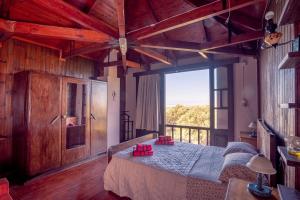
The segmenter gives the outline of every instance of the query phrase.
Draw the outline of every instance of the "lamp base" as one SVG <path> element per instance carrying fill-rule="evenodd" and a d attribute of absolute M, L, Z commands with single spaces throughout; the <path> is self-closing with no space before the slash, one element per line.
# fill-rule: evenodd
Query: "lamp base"
<path fill-rule="evenodd" d="M 260 190 L 258 189 L 258 185 L 255 183 L 249 183 L 247 187 L 250 192 L 254 195 L 259 197 L 263 197 L 268 198 L 266 197 L 271 197 L 272 190 L 268 187 L 266 186 L 262 186 L 262 189 Z"/>

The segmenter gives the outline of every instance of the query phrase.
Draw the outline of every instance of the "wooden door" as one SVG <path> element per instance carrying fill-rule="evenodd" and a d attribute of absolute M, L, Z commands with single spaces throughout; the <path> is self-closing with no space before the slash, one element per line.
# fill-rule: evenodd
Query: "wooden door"
<path fill-rule="evenodd" d="M 62 108 L 62 112 L 63 116 L 62 125 L 62 163 L 63 165 L 71 163 L 87 158 L 90 154 L 90 80 L 77 79 L 75 78 L 63 77 Z"/>
<path fill-rule="evenodd" d="M 96 81 L 92 81 L 91 84 L 91 154 L 94 155 L 101 153 L 106 152 L 107 148 L 107 84 L 106 82 Z"/>
<path fill-rule="evenodd" d="M 35 175 L 53 168 L 59 167 L 61 164 L 61 106 L 60 102 L 61 98 L 61 78 L 56 76 L 44 74 L 31 73 L 29 77 L 28 107 L 27 118 L 28 125 L 27 148 L 27 172 L 29 176 Z"/>
<path fill-rule="evenodd" d="M 229 141 L 234 141 L 234 105 L 233 82 L 233 66 L 231 65 L 226 66 L 214 67 L 210 68 L 210 120 L 210 125 L 211 129 L 210 138 L 210 144 L 217 146 L 226 146 Z"/>

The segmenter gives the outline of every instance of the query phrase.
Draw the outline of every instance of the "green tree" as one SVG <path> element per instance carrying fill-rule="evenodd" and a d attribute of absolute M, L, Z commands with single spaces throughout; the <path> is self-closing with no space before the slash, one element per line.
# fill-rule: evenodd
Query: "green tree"
<path fill-rule="evenodd" d="M 193 106 L 175 105 L 177 106 L 167 108 L 166 113 L 166 118 L 167 124 L 185 125 L 194 126 L 209 127 L 209 107 L 208 105 L 202 106 Z"/>

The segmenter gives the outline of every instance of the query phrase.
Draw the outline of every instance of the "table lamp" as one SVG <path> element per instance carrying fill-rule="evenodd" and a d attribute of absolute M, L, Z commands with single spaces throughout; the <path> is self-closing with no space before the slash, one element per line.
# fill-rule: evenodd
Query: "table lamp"
<path fill-rule="evenodd" d="M 249 127 L 252 131 L 250 135 L 252 137 L 256 137 L 256 130 L 257 126 L 256 122 L 252 121 L 254 122 L 252 122 L 248 125 L 248 129 Z"/>
<path fill-rule="evenodd" d="M 246 164 L 248 168 L 257 173 L 258 173 L 257 179 L 257 183 L 249 183 L 248 186 L 248 190 L 253 194 L 260 197 L 270 197 L 271 195 L 272 190 L 267 186 L 264 186 L 262 182 L 263 182 L 263 174 L 274 174 L 277 172 L 276 171 L 273 167 L 271 162 L 265 157 L 261 154 L 259 154 L 254 156 L 253 156 L 247 164 Z"/>

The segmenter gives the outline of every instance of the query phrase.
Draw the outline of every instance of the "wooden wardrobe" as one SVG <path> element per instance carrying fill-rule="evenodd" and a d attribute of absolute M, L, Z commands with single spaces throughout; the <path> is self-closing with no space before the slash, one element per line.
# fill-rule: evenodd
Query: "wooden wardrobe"
<path fill-rule="evenodd" d="M 107 86 L 106 82 L 88 80 L 68 77 L 64 77 L 34 72 L 21 72 L 14 75 L 13 114 L 13 147 L 14 159 L 21 173 L 27 176 L 34 176 L 49 170 L 61 167 L 90 157 L 106 151 L 107 147 L 106 129 L 107 91 Z"/>

